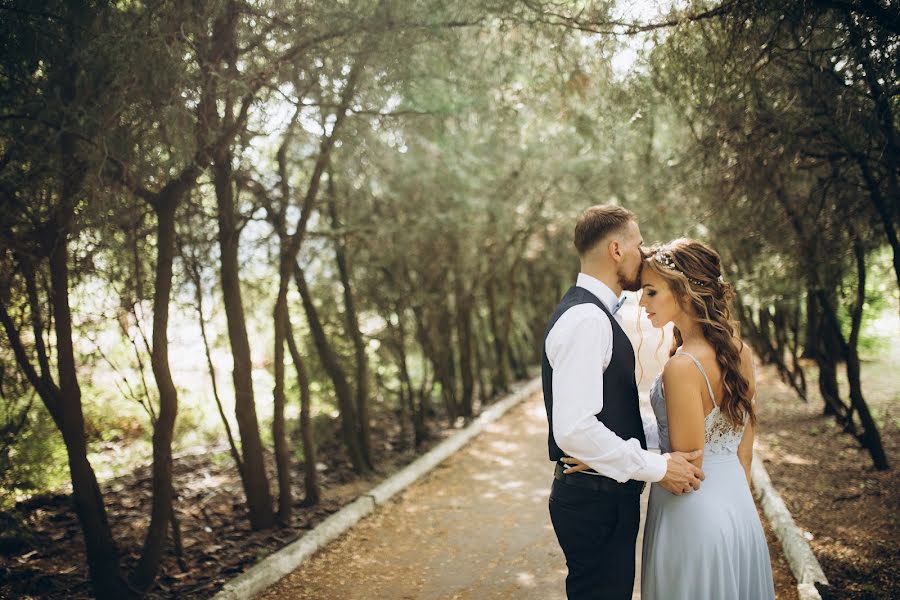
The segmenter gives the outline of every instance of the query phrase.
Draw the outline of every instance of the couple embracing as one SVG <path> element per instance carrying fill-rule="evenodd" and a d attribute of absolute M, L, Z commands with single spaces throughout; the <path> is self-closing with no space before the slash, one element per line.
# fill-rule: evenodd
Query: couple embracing
<path fill-rule="evenodd" d="M 735 335 L 730 319 L 731 286 L 722 279 L 719 255 L 706 244 L 684 238 L 645 251 L 635 214 L 619 206 L 601 205 L 588 208 L 576 223 L 574 240 L 581 262 L 580 274 L 551 316 L 545 337 L 542 370 L 544 398 L 549 422 L 549 455 L 556 464 L 549 502 L 551 521 L 567 563 L 566 591 L 569 599 L 631 599 L 635 574 L 635 545 L 640 519 L 640 495 L 647 482 L 651 483 L 642 554 L 641 593 L 642 600 L 774 600 L 774 587 L 767 545 L 749 487 L 755 419 L 755 367 L 750 349 Z M 640 303 L 655 328 L 674 322 L 674 342 L 668 361 L 653 383 L 649 397 L 656 419 L 643 418 L 639 410 L 634 351 L 617 315 L 621 291 L 642 291 Z M 658 446 L 662 455 L 646 450 Z"/>

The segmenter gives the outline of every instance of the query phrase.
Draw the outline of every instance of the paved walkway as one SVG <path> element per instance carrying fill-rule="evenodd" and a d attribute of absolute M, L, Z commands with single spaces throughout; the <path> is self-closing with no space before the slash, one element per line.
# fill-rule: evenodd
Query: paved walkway
<path fill-rule="evenodd" d="M 320 552 L 261 596 L 266 599 L 365 600 L 376 598 L 412 600 L 463 599 L 564 599 L 565 561 L 552 530 L 547 505 L 553 465 L 546 457 L 547 420 L 539 393 L 510 411 L 471 443 L 392 501 Z M 649 386 L 649 376 L 660 369 L 653 353 L 660 338 L 648 330 L 641 346 L 641 358 L 646 373 L 639 385 L 645 393 Z M 636 334 L 636 306 L 623 309 L 626 330 Z M 635 583 L 634 598 L 639 598 L 639 580 Z M 640 340 L 635 334 L 633 341 L 637 349 Z M 646 491 L 642 500 L 646 510 Z"/>

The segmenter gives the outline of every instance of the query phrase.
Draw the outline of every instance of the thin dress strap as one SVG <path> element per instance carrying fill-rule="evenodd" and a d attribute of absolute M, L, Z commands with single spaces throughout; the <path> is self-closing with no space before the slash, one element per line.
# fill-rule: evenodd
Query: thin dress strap
<path fill-rule="evenodd" d="M 714 406 L 718 406 L 716 402 L 712 388 L 710 382 L 706 373 L 698 359 L 691 354 L 687 352 L 681 351 L 680 350 L 675 353 L 678 354 L 682 354 L 687 356 L 693 361 L 700 371 L 703 376 L 706 383 L 707 388 Z"/>

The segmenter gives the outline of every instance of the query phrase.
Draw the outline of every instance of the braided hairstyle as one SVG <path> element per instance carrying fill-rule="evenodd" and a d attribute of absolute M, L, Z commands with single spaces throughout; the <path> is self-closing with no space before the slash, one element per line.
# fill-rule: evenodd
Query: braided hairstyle
<path fill-rule="evenodd" d="M 685 238 L 681 238 L 649 250 L 643 267 L 651 269 L 666 281 L 672 292 L 686 311 L 692 311 L 706 340 L 712 345 L 723 376 L 723 396 L 719 404 L 721 411 L 729 422 L 736 428 L 742 427 L 747 419 L 752 424 L 756 424 L 756 416 L 750 393 L 749 382 L 740 369 L 740 354 L 743 348 L 743 343 L 738 347 L 734 341 L 736 325 L 731 318 L 730 303 L 735 295 L 734 288 L 721 277 L 721 259 L 717 252 L 702 242 Z M 670 351 L 671 357 L 683 343 L 681 332 L 675 326 L 673 345 Z M 689 306 L 684 306 L 685 298 Z"/>

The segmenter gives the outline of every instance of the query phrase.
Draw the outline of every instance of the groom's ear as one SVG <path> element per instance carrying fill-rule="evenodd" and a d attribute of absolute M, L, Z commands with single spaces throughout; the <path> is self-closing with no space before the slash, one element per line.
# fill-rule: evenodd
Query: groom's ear
<path fill-rule="evenodd" d="M 621 258 L 621 246 L 620 241 L 612 237 L 606 244 L 607 251 L 610 258 L 614 260 L 617 260 Z"/>

